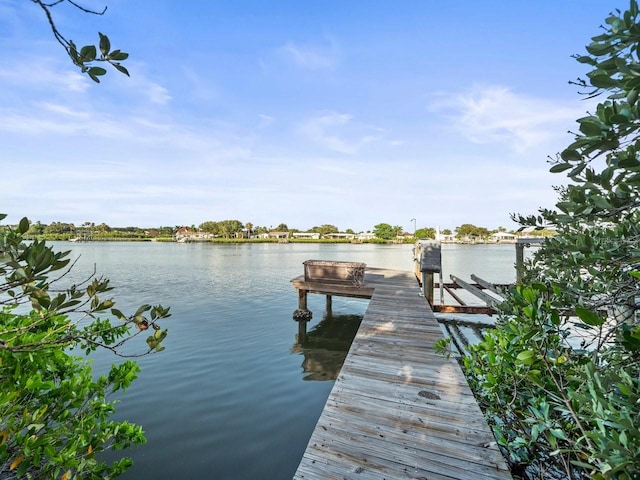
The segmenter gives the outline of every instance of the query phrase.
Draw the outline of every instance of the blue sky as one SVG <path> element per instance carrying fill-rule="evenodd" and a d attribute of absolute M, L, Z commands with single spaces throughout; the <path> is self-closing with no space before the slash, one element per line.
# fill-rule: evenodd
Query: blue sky
<path fill-rule="evenodd" d="M 108 9 L 104 16 L 85 15 L 66 3 L 51 9 L 63 35 L 81 45 L 98 42 L 98 30 L 110 36 L 112 47 L 128 52 L 129 78 L 111 69 L 98 86 L 76 69 L 51 34 L 45 17 L 37 4 L 22 0 L 0 0 L 0 209 L 13 224 L 25 215 L 33 221 L 93 222 L 119 226 L 197 225 L 208 220 L 234 219 L 266 227 L 281 224 L 304 230 L 324 223 L 365 232 L 382 221 L 412 231 L 415 225 L 454 229 L 465 222 L 491 228 L 516 228 L 509 213 L 536 213 L 539 207 L 552 207 L 557 197 L 551 186 L 563 183 L 565 177 L 548 173 L 547 159 L 570 143 L 575 121 L 591 108 L 568 82 L 587 72 L 571 55 L 582 52 L 610 11 L 628 6 L 626 1 L 549 0 L 543 1 L 352 1 L 165 1 L 85 0 L 83 6 Z"/>

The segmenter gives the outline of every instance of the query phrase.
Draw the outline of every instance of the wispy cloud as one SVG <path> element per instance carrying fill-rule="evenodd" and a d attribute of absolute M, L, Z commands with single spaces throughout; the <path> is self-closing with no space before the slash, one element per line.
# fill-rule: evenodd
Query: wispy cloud
<path fill-rule="evenodd" d="M 142 98 L 156 105 L 166 105 L 172 98 L 172 96 L 167 88 L 156 81 L 152 79 L 145 64 L 138 62 L 129 62 L 126 66 L 132 72 L 136 73 L 130 77 L 126 77 L 115 71 L 109 73 L 115 77 L 110 81 L 117 82 L 118 87 L 135 96 Z"/>
<path fill-rule="evenodd" d="M 380 134 L 379 129 L 369 126 L 353 122 L 353 117 L 347 114 L 329 111 L 319 114 L 306 120 L 298 129 L 299 133 L 307 139 L 319 145 L 339 153 L 350 154 L 355 154 L 364 146 L 380 139 Z"/>
<path fill-rule="evenodd" d="M 61 68 L 61 62 L 65 60 L 64 54 L 60 58 L 38 57 L 31 56 L 27 57 L 21 56 L 16 60 L 10 60 L 0 71 L 0 82 L 4 85 L 16 86 L 21 89 L 30 88 L 40 91 L 47 91 L 50 96 L 52 92 L 69 92 L 73 93 L 84 92 L 90 87 L 90 81 L 87 76 L 70 68 Z M 38 67 L 34 72 L 34 66 Z"/>
<path fill-rule="evenodd" d="M 516 152 L 521 153 L 547 142 L 564 134 L 573 121 L 584 112 L 584 107 L 573 104 L 559 104 L 548 99 L 519 94 L 506 87 L 500 86 L 475 87 L 470 91 L 447 97 L 440 96 L 433 101 L 430 106 L 431 111 L 443 113 L 450 119 L 453 128 L 471 142 L 479 144 L 489 144 L 494 143 L 503 144 Z"/>
<path fill-rule="evenodd" d="M 259 114 L 259 120 L 258 129 L 263 129 L 268 127 L 272 125 L 275 121 L 275 117 L 264 114 Z"/>
<path fill-rule="evenodd" d="M 278 49 L 278 54 L 299 68 L 311 70 L 323 70 L 336 68 L 339 63 L 340 57 L 340 50 L 337 43 L 334 39 L 330 38 L 323 44 L 300 44 L 290 41 Z"/>

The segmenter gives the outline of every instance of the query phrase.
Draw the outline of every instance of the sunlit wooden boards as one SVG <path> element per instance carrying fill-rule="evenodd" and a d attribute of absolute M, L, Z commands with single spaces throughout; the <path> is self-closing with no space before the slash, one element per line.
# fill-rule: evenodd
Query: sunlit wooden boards
<path fill-rule="evenodd" d="M 442 332 L 419 288 L 413 273 L 384 270 L 376 270 L 374 291 L 362 323 L 310 440 L 294 478 L 307 480 L 350 479 L 368 480 L 423 479 L 436 480 L 511 479 L 510 474 L 490 431 L 457 363 L 433 352 L 434 343 L 442 337 Z M 365 286 L 373 283 L 365 278 Z"/>

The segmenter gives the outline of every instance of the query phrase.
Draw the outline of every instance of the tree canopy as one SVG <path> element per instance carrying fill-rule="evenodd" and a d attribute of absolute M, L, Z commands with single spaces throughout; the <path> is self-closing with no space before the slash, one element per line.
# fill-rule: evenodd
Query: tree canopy
<path fill-rule="evenodd" d="M 498 327 L 488 332 L 463 363 L 472 386 L 492 424 L 497 441 L 512 464 L 528 478 L 609 479 L 640 479 L 640 330 L 637 313 L 640 306 L 640 106 L 637 95 L 640 90 L 640 25 L 637 1 L 631 0 L 629 10 L 611 13 L 602 30 L 576 59 L 590 68 L 585 78 L 574 82 L 588 98 L 601 98 L 596 110 L 577 120 L 578 130 L 572 143 L 552 162 L 551 172 L 566 174 L 570 184 L 558 189 L 559 197 L 554 209 L 543 209 L 538 215 L 514 216 L 524 226 L 555 227 L 557 234 L 547 239 L 527 266 L 523 282 L 509 292 Z"/>
<path fill-rule="evenodd" d="M 428 227 L 424 227 L 416 230 L 414 236 L 417 238 L 427 239 L 428 238 L 434 239 L 436 234 L 436 232 L 435 228 Z"/>
<path fill-rule="evenodd" d="M 395 238 L 402 233 L 402 226 L 392 226 L 386 223 L 381 223 L 374 226 L 373 234 L 378 238 L 386 240 L 391 240 Z"/>
<path fill-rule="evenodd" d="M 319 233 L 320 235 L 324 235 L 332 233 L 337 233 L 340 231 L 339 230 L 336 226 L 328 224 L 324 224 L 320 226 L 314 226 L 311 230 L 310 228 L 310 232 Z"/>
<path fill-rule="evenodd" d="M 490 233 L 488 229 L 484 227 L 479 227 L 472 224 L 463 224 L 456 228 L 456 237 L 459 238 L 471 237 L 486 238 L 488 237 Z"/>
<path fill-rule="evenodd" d="M 224 220 L 222 221 L 207 221 L 200 224 L 198 228 L 201 231 L 225 238 L 230 238 L 243 231 L 244 225 L 238 220 Z"/>

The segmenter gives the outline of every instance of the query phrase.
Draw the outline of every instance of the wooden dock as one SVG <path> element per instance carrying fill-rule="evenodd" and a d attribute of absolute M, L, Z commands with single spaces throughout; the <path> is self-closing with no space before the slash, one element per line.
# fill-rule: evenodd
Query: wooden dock
<path fill-rule="evenodd" d="M 332 295 L 360 296 L 371 300 L 340 373 L 331 392 L 294 477 L 299 480 L 332 479 L 385 480 L 408 479 L 434 480 L 511 479 L 511 475 L 457 362 L 434 352 L 434 343 L 443 336 L 440 326 L 421 292 L 414 273 L 408 272 L 366 268 L 364 288 L 304 282 L 304 275 L 291 281 L 299 291 Z"/>

